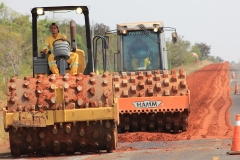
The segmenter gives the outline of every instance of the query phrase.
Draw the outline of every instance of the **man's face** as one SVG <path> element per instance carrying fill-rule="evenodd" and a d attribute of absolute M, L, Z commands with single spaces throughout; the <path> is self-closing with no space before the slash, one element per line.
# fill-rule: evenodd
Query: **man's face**
<path fill-rule="evenodd" d="M 53 34 L 57 34 L 58 32 L 58 28 L 54 25 L 53 24 L 50 28 L 51 33 Z"/>

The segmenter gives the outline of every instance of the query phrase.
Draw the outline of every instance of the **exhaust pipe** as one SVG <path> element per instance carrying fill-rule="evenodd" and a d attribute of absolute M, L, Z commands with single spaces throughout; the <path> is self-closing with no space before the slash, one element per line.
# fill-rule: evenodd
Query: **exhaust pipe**
<path fill-rule="evenodd" d="M 76 24 L 74 20 L 71 20 L 70 23 L 70 30 L 71 40 L 71 44 L 72 52 L 75 52 L 77 48 L 77 44 L 76 33 Z"/>

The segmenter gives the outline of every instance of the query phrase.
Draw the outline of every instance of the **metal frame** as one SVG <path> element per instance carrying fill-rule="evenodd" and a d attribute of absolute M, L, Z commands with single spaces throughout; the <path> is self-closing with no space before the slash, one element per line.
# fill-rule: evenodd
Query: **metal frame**
<path fill-rule="evenodd" d="M 86 108 L 79 109 L 65 110 L 49 110 L 41 112 L 37 111 L 27 112 L 20 112 L 8 113 L 5 107 L 3 110 L 4 114 L 3 120 L 4 122 L 4 129 L 8 129 L 9 126 L 20 127 L 44 127 L 58 123 L 71 122 L 91 121 L 106 120 L 115 120 L 113 121 L 117 124 L 119 124 L 119 118 L 118 105 L 116 102 L 112 107 L 108 107 L 90 108 L 92 109 Z"/>
<path fill-rule="evenodd" d="M 45 12 L 46 11 L 53 11 L 70 10 L 74 10 L 79 7 L 81 7 L 85 18 L 85 19 L 86 39 L 87 43 L 88 61 L 84 73 L 85 74 L 89 75 L 92 71 L 93 72 L 92 52 L 91 41 L 90 28 L 89 11 L 88 7 L 86 6 L 59 6 L 55 7 L 36 7 L 31 10 L 32 16 L 32 45 L 33 57 L 37 57 L 38 55 L 37 37 L 37 19 L 39 15 L 37 13 L 37 8 L 43 8 Z M 34 68 L 34 65 L 33 66 Z"/>

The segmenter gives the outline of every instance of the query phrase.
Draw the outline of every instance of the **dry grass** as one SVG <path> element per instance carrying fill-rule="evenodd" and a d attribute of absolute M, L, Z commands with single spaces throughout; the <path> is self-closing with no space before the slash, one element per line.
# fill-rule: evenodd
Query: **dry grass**
<path fill-rule="evenodd" d="M 0 127 L 0 144 L 4 142 L 9 141 L 9 139 L 8 132 L 5 132 L 2 126 L 0 124 L 1 129 Z"/>
<path fill-rule="evenodd" d="M 3 114 L 4 113 L 0 112 L 0 143 L 4 142 L 9 140 L 8 133 L 9 132 L 5 132 L 3 125 Z"/>
<path fill-rule="evenodd" d="M 8 136 L 8 132 L 5 132 L 3 125 L 3 114 L 2 109 L 6 107 L 7 103 L 7 96 L 4 92 L 4 90 L 3 92 L 1 87 L 0 94 L 0 143 L 4 142 L 9 140 Z"/>
<path fill-rule="evenodd" d="M 180 69 L 184 69 L 184 70 L 186 74 L 187 75 L 188 75 L 204 67 L 205 66 L 210 65 L 208 64 L 214 63 L 206 60 L 203 61 L 199 61 L 199 63 L 197 64 L 193 64 L 185 66 L 183 66 L 175 68 L 173 68 L 177 71 Z"/>
<path fill-rule="evenodd" d="M 7 104 L 7 100 L 5 99 L 0 99 L 0 110 L 1 112 L 3 108 L 5 108 Z"/>
<path fill-rule="evenodd" d="M 3 108 L 6 107 L 7 103 L 7 96 L 0 88 L 0 110 L 1 112 Z"/>

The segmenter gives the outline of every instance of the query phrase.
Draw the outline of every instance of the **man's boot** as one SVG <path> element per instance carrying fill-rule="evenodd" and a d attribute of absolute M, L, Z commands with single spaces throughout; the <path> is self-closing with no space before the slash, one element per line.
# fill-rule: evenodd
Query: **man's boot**
<path fill-rule="evenodd" d="M 76 66 L 72 66 L 70 72 L 70 74 L 75 75 L 77 74 L 78 67 Z"/>
<path fill-rule="evenodd" d="M 54 65 L 50 67 L 50 69 L 52 73 L 57 75 L 58 77 L 59 75 L 59 71 L 57 67 L 57 65 Z"/>

